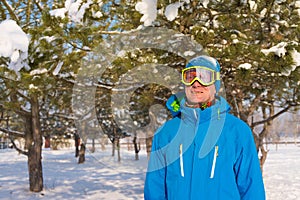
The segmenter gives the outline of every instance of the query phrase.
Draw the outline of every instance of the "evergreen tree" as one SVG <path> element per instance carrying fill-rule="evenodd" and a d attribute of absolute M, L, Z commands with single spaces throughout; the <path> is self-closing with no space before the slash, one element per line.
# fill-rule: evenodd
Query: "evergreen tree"
<path fill-rule="evenodd" d="M 178 15 L 172 20 L 168 19 L 164 13 L 168 6 L 172 3 L 179 3 L 176 1 L 162 1 L 157 1 L 157 16 L 150 26 L 157 27 L 164 27 L 174 30 L 189 36 L 202 45 L 208 54 L 218 59 L 221 64 L 222 76 L 226 97 L 233 109 L 233 113 L 248 123 L 255 130 L 255 126 L 262 125 L 266 126 L 263 130 L 267 130 L 273 119 L 288 111 L 292 107 L 299 106 L 299 52 L 299 3 L 296 1 L 279 1 L 275 0 L 267 1 L 232 1 L 228 0 L 218 1 L 182 1 L 178 9 Z M 141 13 L 132 14 L 137 12 L 134 6 L 139 2 L 146 3 L 142 1 L 133 1 L 125 6 L 121 0 L 122 6 L 118 7 L 118 23 L 115 25 L 122 30 L 129 30 L 142 24 L 142 22 L 138 22 L 137 17 L 140 15 L 140 19 L 146 16 Z M 254 136 L 257 144 L 257 150 L 264 151 L 262 143 L 267 131 L 259 133 L 254 132 Z M 252 121 L 254 113 L 261 113 L 261 120 L 257 121 Z M 177 62 L 168 56 L 168 65 L 176 65 Z M 277 113 L 273 112 L 275 106 L 280 108 Z M 298 54 L 298 62 L 296 59 L 294 54 Z M 274 47 L 282 51 L 274 51 Z M 130 12 L 129 21 L 127 18 Z M 149 54 L 144 54 L 145 57 Z"/>
<path fill-rule="evenodd" d="M 50 132 L 50 124 L 54 124 L 59 129 L 68 124 L 72 117 L 71 102 L 73 85 L 76 73 L 81 64 L 81 60 L 93 46 L 102 40 L 102 35 L 97 34 L 99 30 L 107 28 L 111 21 L 107 20 L 109 17 L 105 7 L 98 4 L 91 4 L 80 3 L 79 8 L 87 7 L 82 18 L 72 18 L 67 17 L 57 18 L 50 14 L 50 10 L 57 8 L 62 8 L 65 6 L 64 2 L 49 1 L 37 2 L 39 1 L 32 2 L 4 1 L 0 3 L 1 21 L 8 18 L 14 19 L 24 32 L 30 36 L 28 56 L 28 65 L 30 69 L 22 68 L 18 77 L 14 71 L 10 71 L 7 67 L 10 58 L 0 57 L 1 67 L 0 71 L 1 89 L 4 91 L 1 97 L 1 104 L 7 115 L 17 117 L 13 120 L 9 130 L 1 126 L 1 130 L 8 133 L 13 137 L 21 137 L 25 138 L 25 150 L 14 145 L 18 151 L 28 156 L 28 161 L 29 183 L 31 191 L 38 192 L 43 189 L 43 178 L 41 157 L 42 145 L 42 135 L 55 134 L 53 130 Z M 17 120 L 22 120 L 23 126 L 13 126 Z M 94 15 L 97 11 L 105 13 L 102 15 Z M 65 11 L 71 16 L 72 13 Z"/>

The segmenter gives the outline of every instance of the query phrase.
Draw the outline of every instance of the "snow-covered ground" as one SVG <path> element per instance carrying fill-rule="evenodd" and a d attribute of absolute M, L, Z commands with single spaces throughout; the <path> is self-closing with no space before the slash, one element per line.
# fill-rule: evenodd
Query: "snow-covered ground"
<path fill-rule="evenodd" d="M 25 156 L 18 154 L 15 150 L 11 149 L 0 150 L 0 199 L 25 200 L 36 200 L 45 199 L 50 200 L 65 199 L 80 200 L 78 199 L 103 200 L 109 199 L 120 200 L 139 200 L 143 199 L 143 186 L 147 162 L 147 158 L 144 150 L 140 154 L 140 160 L 134 160 L 134 153 L 124 148 L 121 153 L 122 158 L 121 163 L 117 162 L 116 158 L 111 157 L 111 153 L 108 146 L 106 151 L 99 150 L 94 153 L 87 152 L 85 164 L 77 164 L 77 160 L 74 156 L 74 149 L 53 150 L 47 149 L 43 149 L 43 160 L 44 190 L 39 193 L 35 193 L 29 192 L 27 165 L 27 160 Z M 269 154 L 264 169 L 264 178 L 266 190 L 267 200 L 300 200 L 300 146 L 292 144 L 286 145 L 280 144 L 277 151 L 275 145 L 269 145 Z"/>
<path fill-rule="evenodd" d="M 278 145 L 277 151 L 275 145 L 268 145 L 269 151 L 268 156 L 266 162 L 264 166 L 264 179 L 267 197 L 267 200 L 300 200 L 300 145 L 290 144 L 286 145 L 284 144 Z"/>

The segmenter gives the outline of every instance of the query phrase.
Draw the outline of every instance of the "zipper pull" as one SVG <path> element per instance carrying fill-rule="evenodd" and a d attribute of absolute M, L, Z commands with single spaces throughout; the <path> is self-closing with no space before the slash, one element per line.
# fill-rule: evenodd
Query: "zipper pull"
<path fill-rule="evenodd" d="M 182 144 L 180 144 L 179 149 L 180 160 L 180 164 L 181 176 L 184 177 L 184 170 L 183 161 L 183 157 L 182 152 L 183 154 L 182 149 Z"/>
<path fill-rule="evenodd" d="M 217 156 L 218 156 L 218 146 L 215 146 L 214 156 L 211 170 L 210 178 L 212 179 L 214 176 L 215 169 Z"/>

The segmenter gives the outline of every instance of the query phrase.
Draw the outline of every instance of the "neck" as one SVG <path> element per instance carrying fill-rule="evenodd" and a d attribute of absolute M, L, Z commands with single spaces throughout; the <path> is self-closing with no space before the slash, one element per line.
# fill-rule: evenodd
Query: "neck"
<path fill-rule="evenodd" d="M 189 103 L 187 100 L 185 104 L 187 107 L 194 108 L 201 108 L 199 109 L 203 110 L 213 105 L 214 104 L 214 100 L 212 101 L 211 101 L 204 103 Z"/>

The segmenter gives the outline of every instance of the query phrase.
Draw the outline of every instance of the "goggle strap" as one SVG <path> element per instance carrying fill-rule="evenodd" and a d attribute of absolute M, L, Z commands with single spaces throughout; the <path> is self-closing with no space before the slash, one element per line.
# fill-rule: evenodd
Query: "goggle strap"
<path fill-rule="evenodd" d="M 215 72 L 216 76 L 216 79 L 214 80 L 220 80 L 220 72 Z"/>

